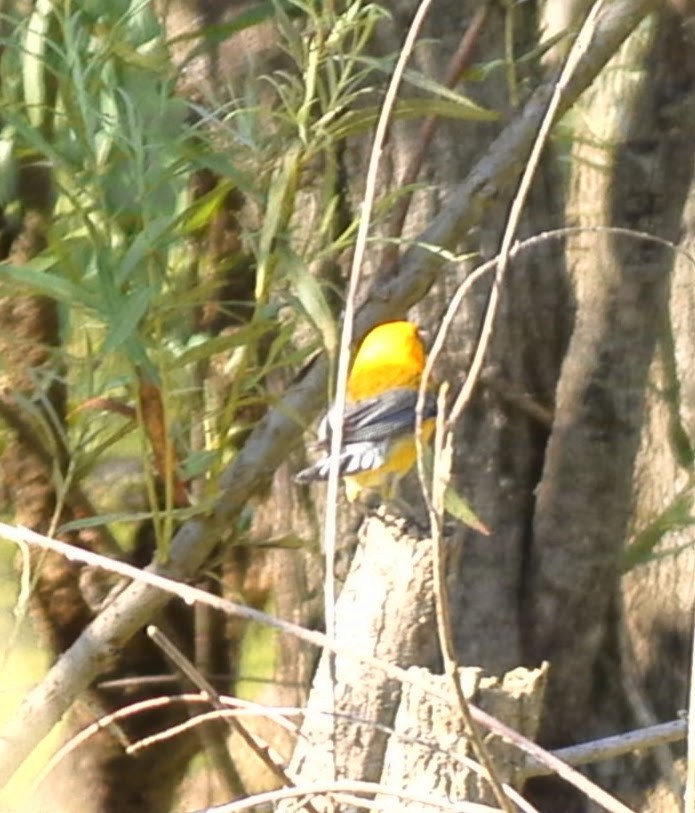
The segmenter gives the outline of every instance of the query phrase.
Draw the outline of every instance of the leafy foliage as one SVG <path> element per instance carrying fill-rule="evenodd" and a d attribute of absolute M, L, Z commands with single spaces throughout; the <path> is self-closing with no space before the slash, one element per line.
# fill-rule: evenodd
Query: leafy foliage
<path fill-rule="evenodd" d="M 263 3 L 227 24 L 204 29 L 188 60 L 245 27 L 273 20 L 284 55 L 283 65 L 232 90 L 232 98 L 184 100 L 177 92 L 178 70 L 166 34 L 151 5 L 138 0 L 63 2 L 38 1 L 30 15 L 13 19 L 2 52 L 1 203 L 20 222 L 29 207 L 21 179 L 29 167 L 49 167 L 54 207 L 47 213 L 46 248 L 27 262 L 2 265 L 3 284 L 13 291 L 45 296 L 60 302 L 65 340 L 62 352 L 72 400 L 70 439 L 73 476 L 78 479 L 106 454 L 135 446 L 155 462 L 149 481 L 150 515 L 170 519 L 157 523 L 160 548 L 166 551 L 174 508 L 188 515 L 182 478 L 205 474 L 214 490 L 214 476 L 266 402 L 265 377 L 272 370 L 299 366 L 316 345 L 297 350 L 294 336 L 311 325 L 331 352 L 337 347 L 334 311 L 339 301 L 332 285 L 315 271 L 332 265 L 351 244 L 357 223 L 346 218 L 341 196 L 338 153 L 345 138 L 368 131 L 378 111 L 369 81 L 389 66 L 366 56 L 375 25 L 385 16 L 380 6 L 358 0 L 339 10 L 316 2 Z M 489 118 L 493 115 L 428 79 L 411 73 L 409 81 L 432 98 L 403 100 L 396 115 Z M 212 251 L 208 234 L 222 220 L 235 248 Z M 209 329 L 203 316 L 212 303 L 222 317 L 223 331 Z M 203 424 L 194 441 L 190 432 Z"/>

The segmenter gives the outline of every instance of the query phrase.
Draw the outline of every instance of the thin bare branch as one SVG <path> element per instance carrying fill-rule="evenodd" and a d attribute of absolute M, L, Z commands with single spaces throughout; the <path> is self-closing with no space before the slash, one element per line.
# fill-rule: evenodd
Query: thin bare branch
<path fill-rule="evenodd" d="M 645 749 L 651 749 L 661 745 L 679 741 L 685 738 L 688 726 L 686 720 L 682 719 L 647 727 L 553 751 L 553 755 L 572 765 L 581 765 L 608 759 Z M 553 773 L 548 768 L 529 760 L 526 767 L 522 772 L 524 777 L 547 775 Z"/>
<path fill-rule="evenodd" d="M 225 706 L 219 694 L 205 677 L 160 629 L 151 624 L 147 629 L 147 634 L 187 678 L 203 693 L 207 696 L 211 705 L 218 711 L 225 711 Z M 285 787 L 295 787 L 294 783 L 286 771 L 279 754 L 272 752 L 269 746 L 251 733 L 243 723 L 234 716 L 224 718 L 231 730 L 236 732 L 258 758 Z M 228 784 L 232 787 L 239 782 L 237 771 L 226 749 L 224 757 L 218 754 L 222 761 L 223 775 L 228 776 Z M 317 813 L 314 807 L 307 803 L 305 808 L 311 813 Z"/>
<path fill-rule="evenodd" d="M 274 804 L 286 799 L 314 797 L 346 793 L 372 795 L 377 793 L 421 804 L 423 810 L 442 810 L 454 813 L 496 813 L 498 809 L 486 805 L 470 802 L 453 803 L 449 800 L 428 795 L 420 795 L 413 793 L 408 793 L 385 787 L 379 783 L 351 780 L 308 783 L 296 788 L 284 789 L 258 794 L 241 801 L 215 807 L 215 813 L 239 813 L 263 804 Z"/>

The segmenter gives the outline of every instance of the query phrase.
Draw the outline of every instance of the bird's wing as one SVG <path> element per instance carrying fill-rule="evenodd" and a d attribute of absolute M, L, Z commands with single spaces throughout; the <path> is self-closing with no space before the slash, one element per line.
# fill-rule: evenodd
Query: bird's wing
<path fill-rule="evenodd" d="M 339 456 L 338 469 L 339 478 L 362 472 L 377 469 L 383 465 L 386 459 L 388 443 L 384 442 L 376 442 L 368 441 L 360 443 L 351 443 L 342 448 Z M 306 483 L 316 480 L 327 480 L 329 475 L 330 459 L 329 455 L 325 455 L 317 462 L 295 475 L 295 481 L 299 483 Z"/>
<path fill-rule="evenodd" d="M 340 451 L 338 469 L 340 477 L 376 469 L 385 464 L 391 440 L 415 431 L 418 391 L 406 388 L 396 388 L 377 396 L 347 405 L 344 413 L 342 447 Z M 327 479 L 329 466 L 329 452 L 335 411 L 331 409 L 324 418 L 319 429 L 319 439 L 315 448 L 323 451 L 325 456 L 309 467 L 298 473 L 295 479 L 299 482 Z M 426 393 L 422 419 L 428 420 L 436 416 L 437 409 L 436 398 L 433 393 Z"/>
<path fill-rule="evenodd" d="M 416 409 L 418 393 L 415 389 L 397 388 L 383 393 L 377 396 L 347 405 L 345 410 L 343 424 L 343 441 L 344 445 L 366 441 L 376 442 L 389 439 L 414 430 L 416 421 Z M 432 394 L 427 392 L 423 412 L 423 419 L 428 419 L 436 416 L 436 397 Z M 330 428 L 326 435 L 326 441 L 330 443 Z"/>

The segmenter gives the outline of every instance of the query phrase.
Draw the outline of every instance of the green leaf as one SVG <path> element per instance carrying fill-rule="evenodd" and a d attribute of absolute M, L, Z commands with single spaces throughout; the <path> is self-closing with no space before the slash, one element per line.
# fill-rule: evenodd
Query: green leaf
<path fill-rule="evenodd" d="M 404 72 L 404 80 L 411 85 L 430 94 L 435 97 L 451 102 L 459 107 L 462 111 L 455 118 L 463 118 L 473 120 L 499 120 L 499 113 L 486 109 L 468 97 L 415 70 L 409 69 Z M 383 73 L 391 74 L 394 60 L 387 58 L 381 59 L 361 56 L 360 60 Z"/>
<path fill-rule="evenodd" d="M 248 197 L 252 199 L 259 199 L 257 180 L 252 176 L 240 170 L 229 156 L 208 150 L 202 153 L 194 151 L 189 156 L 192 166 L 199 169 L 209 169 L 214 173 L 229 180 L 236 186 Z M 214 118 L 201 107 L 191 103 L 190 108 L 200 113 L 201 117 L 206 116 L 211 122 Z"/>
<path fill-rule="evenodd" d="M 489 536 L 490 532 L 489 528 L 483 523 L 475 513 L 468 502 L 462 497 L 449 485 L 445 492 L 444 502 L 446 511 L 465 525 L 473 529 L 486 536 Z"/>
<path fill-rule="evenodd" d="M 256 548 L 273 549 L 290 549 L 294 550 L 310 547 L 310 543 L 305 539 L 293 532 L 274 537 L 257 539 L 251 539 L 245 538 L 238 542 L 238 545 Z"/>
<path fill-rule="evenodd" d="M 643 564 L 661 555 L 654 554 L 656 547 L 666 535 L 690 527 L 695 523 L 695 519 L 691 513 L 693 502 L 693 495 L 690 485 L 686 491 L 678 495 L 669 506 L 642 530 L 636 535 L 631 543 L 623 553 L 623 572 L 626 572 L 638 565 Z"/>
<path fill-rule="evenodd" d="M 81 12 L 95 22 L 101 17 L 105 18 L 111 23 L 115 23 L 128 12 L 130 4 L 130 0 L 82 0 L 81 5 Z"/>
<path fill-rule="evenodd" d="M 272 251 L 274 241 L 286 225 L 289 213 L 288 208 L 288 202 L 292 200 L 296 188 L 299 157 L 299 145 L 289 146 L 279 167 L 274 171 L 271 179 L 259 242 L 259 249 L 260 259 L 266 258 Z"/>
<path fill-rule="evenodd" d="M 220 456 L 219 450 L 200 450 L 191 453 L 181 462 L 180 466 L 181 474 L 184 480 L 188 481 L 201 476 L 210 471 Z"/>
<path fill-rule="evenodd" d="M 18 169 L 15 154 L 16 140 L 13 133 L 12 128 L 5 128 L 0 137 L 0 204 L 4 207 L 14 199 L 17 193 L 17 189 Z"/>
<path fill-rule="evenodd" d="M 416 87 L 444 100 L 449 101 L 460 107 L 462 111 L 468 111 L 469 115 L 462 112 L 460 117 L 475 120 L 499 120 L 499 114 L 482 107 L 471 99 L 441 84 L 419 72 L 407 69 L 404 75 L 404 80 Z"/>
<path fill-rule="evenodd" d="M 45 296 L 68 305 L 74 305 L 80 303 L 87 307 L 94 307 L 96 303 L 93 294 L 86 290 L 84 286 L 73 283 L 64 276 L 56 273 L 50 273 L 56 265 L 56 260 L 51 257 L 40 257 L 32 260 L 22 266 L 16 266 L 4 264 L 0 265 L 0 277 L 20 285 L 28 286 L 33 294 L 39 296 Z"/>
<path fill-rule="evenodd" d="M 224 182 L 217 183 L 212 190 L 195 201 L 184 214 L 183 230 L 188 234 L 194 233 L 208 226 L 213 217 L 221 208 L 224 203 L 229 192 L 235 187 L 227 178 Z"/>
<path fill-rule="evenodd" d="M 138 265 L 166 231 L 172 226 L 171 217 L 161 216 L 148 223 L 146 227 L 135 239 L 131 244 L 117 267 L 115 274 L 116 284 L 123 284 L 132 273 L 134 269 Z"/>
<path fill-rule="evenodd" d="M 459 103 L 444 99 L 408 99 L 398 101 L 395 106 L 393 116 L 396 120 L 423 119 L 431 115 L 442 118 L 482 121 L 493 121 L 499 119 L 499 114 L 473 105 L 469 106 L 464 106 Z M 368 132 L 374 128 L 380 113 L 380 108 L 371 107 L 359 110 L 352 110 L 339 117 L 331 128 L 332 135 L 336 138 L 342 139 Z"/>
<path fill-rule="evenodd" d="M 98 527 L 114 523 L 139 523 L 151 520 L 156 516 L 151 512 L 130 512 L 105 514 L 98 516 L 87 517 L 72 521 L 60 526 L 57 533 L 62 533 Z M 183 521 L 200 515 L 209 511 L 214 507 L 215 499 L 211 498 L 195 505 L 170 511 L 170 516 L 177 521 Z"/>
<path fill-rule="evenodd" d="M 118 305 L 118 310 L 113 313 L 114 321 L 108 325 L 108 329 L 102 350 L 103 353 L 111 352 L 133 337 L 140 321 L 148 309 L 152 300 L 153 292 L 151 287 L 145 286 L 122 297 Z"/>
<path fill-rule="evenodd" d="M 21 151 L 17 146 L 17 159 L 25 162 L 34 157 L 37 161 L 49 161 L 56 167 L 63 166 L 63 158 L 53 144 L 43 137 L 41 130 L 30 123 L 27 118 L 17 114 L 6 107 L 2 112 L 3 117 L 8 125 L 13 128 L 24 143 L 21 147 Z M 35 154 L 31 155 L 31 148 L 35 149 Z M 18 138 L 18 145 L 21 143 Z"/>
<path fill-rule="evenodd" d="M 283 272 L 287 275 L 292 289 L 301 307 L 316 327 L 323 339 L 324 345 L 330 354 L 335 352 L 338 341 L 335 320 L 327 301 L 322 287 L 318 279 L 311 273 L 297 256 L 288 248 L 278 249 L 279 257 Z"/>
<path fill-rule="evenodd" d="M 258 246 L 256 285 L 256 297 L 260 302 L 266 299 L 276 263 L 277 257 L 274 253 L 277 248 L 277 238 L 285 231 L 291 212 L 291 207 L 295 200 L 299 169 L 299 144 L 294 144 L 288 148 L 279 166 L 273 173 L 270 184 Z"/>
<path fill-rule="evenodd" d="M 189 343 L 188 347 L 177 356 L 171 368 L 179 368 L 190 364 L 208 360 L 214 355 L 225 352 L 236 347 L 254 343 L 258 341 L 261 335 L 267 331 L 272 326 L 257 324 L 241 327 L 228 335 L 224 335 L 213 338 L 199 337 Z"/>

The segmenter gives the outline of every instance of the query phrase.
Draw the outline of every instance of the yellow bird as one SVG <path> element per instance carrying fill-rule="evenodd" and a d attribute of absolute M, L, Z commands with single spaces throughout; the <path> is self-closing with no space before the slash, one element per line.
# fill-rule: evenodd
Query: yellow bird
<path fill-rule="evenodd" d="M 339 476 L 345 479 L 347 497 L 352 502 L 363 488 L 377 491 L 386 499 L 393 499 L 399 480 L 410 471 L 417 459 L 415 437 L 417 396 L 426 358 L 424 346 L 416 326 L 408 321 L 394 321 L 379 325 L 367 334 L 357 352 L 348 378 L 339 466 Z M 331 406 L 319 425 L 317 446 L 324 454 L 316 463 L 298 473 L 295 479 L 300 483 L 327 479 L 329 474 L 331 436 L 335 420 L 335 407 Z M 423 439 L 426 443 L 434 429 L 436 414 L 436 398 L 431 392 L 426 394 L 423 412 Z"/>

